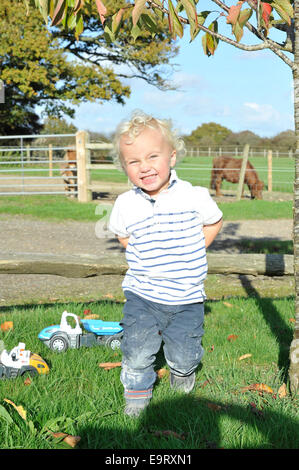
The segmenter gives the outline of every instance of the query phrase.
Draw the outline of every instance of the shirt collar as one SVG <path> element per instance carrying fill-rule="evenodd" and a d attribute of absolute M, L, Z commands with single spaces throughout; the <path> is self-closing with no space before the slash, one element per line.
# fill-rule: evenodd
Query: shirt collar
<path fill-rule="evenodd" d="M 175 170 L 171 168 L 169 183 L 167 190 L 171 188 L 178 180 L 178 178 Z M 146 193 L 139 187 L 135 185 L 134 184 L 133 189 L 138 194 L 140 194 L 147 199 L 152 199 L 151 196 Z"/>

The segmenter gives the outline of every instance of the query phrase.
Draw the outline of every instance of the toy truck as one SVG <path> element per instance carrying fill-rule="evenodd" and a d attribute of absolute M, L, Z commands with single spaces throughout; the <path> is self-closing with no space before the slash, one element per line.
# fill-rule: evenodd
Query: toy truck
<path fill-rule="evenodd" d="M 65 352 L 68 348 L 75 349 L 82 347 L 82 346 L 89 347 L 99 344 L 109 346 L 114 350 L 119 349 L 123 332 L 122 334 L 123 329 L 118 322 L 108 322 L 100 320 L 94 320 L 82 319 L 80 320 L 83 326 L 89 333 L 83 333 L 82 329 L 79 323 L 79 317 L 75 314 L 64 311 L 61 317 L 60 325 L 55 325 L 44 328 L 39 334 L 38 337 L 45 345 L 54 351 L 59 352 Z M 72 317 L 75 326 L 70 325 L 67 320 Z"/>
<path fill-rule="evenodd" d="M 25 350 L 25 343 L 20 342 L 16 347 L 9 351 L 3 350 L 0 356 L 0 379 L 9 378 L 15 378 L 24 374 L 28 372 L 31 376 L 38 375 L 44 375 L 49 372 L 49 368 L 45 361 L 38 355 L 27 350 Z"/>

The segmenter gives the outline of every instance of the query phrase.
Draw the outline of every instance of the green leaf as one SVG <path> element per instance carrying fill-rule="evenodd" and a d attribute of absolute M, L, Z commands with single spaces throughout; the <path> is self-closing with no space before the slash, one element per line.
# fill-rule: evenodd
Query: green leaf
<path fill-rule="evenodd" d="M 284 21 L 290 25 L 291 24 L 291 20 L 290 17 L 283 8 L 279 5 L 273 1 L 272 6 L 278 14 Z"/>
<path fill-rule="evenodd" d="M 272 7 L 275 4 L 279 6 L 285 11 L 288 16 L 292 18 L 294 15 L 293 7 L 292 6 L 290 2 L 291 1 L 285 0 L 275 0 L 273 4 L 272 2 Z"/>
<path fill-rule="evenodd" d="M 250 9 L 245 9 L 241 11 L 239 16 L 238 21 L 242 29 L 246 23 L 250 18 L 253 12 L 252 9 L 248 8 Z"/>
<path fill-rule="evenodd" d="M 169 28 L 173 38 L 176 38 L 177 34 L 181 39 L 183 36 L 183 26 L 171 1 L 171 0 L 168 1 L 169 7 L 169 16 L 168 14 L 169 20 Z"/>
<path fill-rule="evenodd" d="M 13 424 L 14 422 L 7 410 L 1 405 L 0 406 L 0 418 L 6 419 L 4 420 L 9 424 Z"/>
<path fill-rule="evenodd" d="M 196 6 L 193 0 L 180 0 L 180 1 L 184 8 L 186 12 L 190 24 L 194 22 L 197 27 L 197 15 Z"/>
<path fill-rule="evenodd" d="M 71 30 L 75 28 L 77 23 L 77 18 L 75 14 L 73 13 L 72 13 L 68 15 L 67 20 L 67 28 Z"/>
<path fill-rule="evenodd" d="M 142 22 L 147 30 L 153 34 L 156 34 L 158 31 L 157 25 L 151 15 L 147 14 L 142 14 L 141 17 Z"/>
<path fill-rule="evenodd" d="M 133 26 L 137 25 L 138 19 L 139 21 L 140 16 L 143 11 L 147 0 L 136 0 L 133 8 L 132 13 Z"/>
<path fill-rule="evenodd" d="M 39 9 L 46 23 L 48 22 L 48 0 L 39 0 Z"/>
<path fill-rule="evenodd" d="M 131 30 L 131 34 L 135 42 L 137 38 L 142 35 L 142 31 L 140 27 L 136 24 L 136 26 L 135 24 Z"/>
<path fill-rule="evenodd" d="M 211 12 L 209 11 L 203 11 L 197 15 L 197 24 L 190 25 L 190 33 L 191 41 L 193 41 L 201 30 L 200 29 L 198 25 L 203 25 L 207 17 Z"/>
<path fill-rule="evenodd" d="M 108 25 L 108 22 L 105 22 L 104 32 L 105 38 L 108 43 L 114 42 L 115 40 L 115 36 L 112 30 Z"/>
<path fill-rule="evenodd" d="M 204 51 L 204 52 L 208 57 L 215 54 L 214 53 L 219 43 L 219 39 L 208 33 L 207 33 L 203 36 L 202 41 L 202 43 Z M 218 24 L 216 20 L 212 22 L 208 28 L 209 29 L 214 32 L 218 33 Z"/>
<path fill-rule="evenodd" d="M 76 15 L 76 19 L 75 36 L 77 40 L 78 40 L 81 33 L 83 32 L 84 28 L 83 16 L 81 12 L 81 11 Z"/>

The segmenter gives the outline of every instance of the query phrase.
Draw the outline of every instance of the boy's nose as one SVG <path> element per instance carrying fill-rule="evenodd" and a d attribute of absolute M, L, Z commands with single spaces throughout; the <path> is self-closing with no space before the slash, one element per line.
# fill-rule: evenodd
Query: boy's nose
<path fill-rule="evenodd" d="M 150 170 L 150 166 L 149 166 L 148 162 L 141 162 L 140 167 L 140 171 L 142 172 L 146 172 Z"/>

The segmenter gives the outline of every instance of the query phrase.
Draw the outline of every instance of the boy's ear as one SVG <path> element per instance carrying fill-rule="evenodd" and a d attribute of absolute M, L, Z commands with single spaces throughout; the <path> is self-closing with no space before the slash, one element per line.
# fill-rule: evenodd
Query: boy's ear
<path fill-rule="evenodd" d="M 176 162 L 176 150 L 173 150 L 171 154 L 170 161 L 170 166 L 173 167 L 175 166 Z"/>

